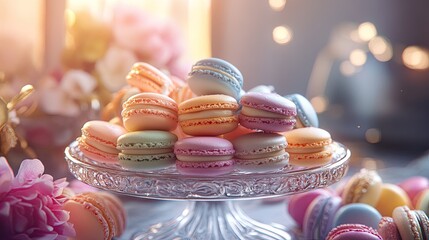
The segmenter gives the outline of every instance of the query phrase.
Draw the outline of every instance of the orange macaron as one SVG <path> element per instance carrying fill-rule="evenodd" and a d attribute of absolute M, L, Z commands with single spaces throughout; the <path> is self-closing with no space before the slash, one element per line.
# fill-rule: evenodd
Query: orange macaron
<path fill-rule="evenodd" d="M 215 136 L 230 132 L 237 128 L 238 124 L 238 117 L 236 113 L 239 107 L 236 99 L 230 96 L 219 94 L 215 95 L 206 95 L 193 98 L 185 101 L 179 104 L 179 123 L 184 133 L 189 135 L 198 136 L 204 135 L 209 136 Z"/>
<path fill-rule="evenodd" d="M 330 146 L 332 142 L 331 135 L 327 131 L 320 128 L 310 127 L 300 128 L 285 132 L 283 135 L 285 136 L 288 143 L 286 150 L 290 156 L 290 164 L 300 166 L 308 167 L 319 166 L 327 163 L 331 161 L 332 155 L 332 150 Z"/>
<path fill-rule="evenodd" d="M 123 105 L 122 115 L 124 127 L 129 131 L 156 130 L 160 130 L 169 131 L 173 130 L 177 127 L 178 115 L 178 107 L 175 101 L 167 96 L 156 93 L 145 93 L 137 94 L 129 98 Z"/>
<path fill-rule="evenodd" d="M 132 67 L 126 78 L 129 85 L 135 87 L 139 88 L 143 92 L 152 92 L 164 94 L 168 95 L 175 87 L 171 79 L 165 74 L 155 67 L 147 63 L 141 62 L 136 62 Z"/>

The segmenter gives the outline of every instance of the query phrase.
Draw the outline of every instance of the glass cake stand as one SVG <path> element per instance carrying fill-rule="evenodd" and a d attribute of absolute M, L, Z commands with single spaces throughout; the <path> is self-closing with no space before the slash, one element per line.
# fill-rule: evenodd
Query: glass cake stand
<path fill-rule="evenodd" d="M 157 223 L 134 235 L 134 239 L 201 239 L 208 240 L 229 239 L 264 239 L 268 240 L 291 239 L 293 235 L 284 230 L 268 224 L 261 223 L 248 217 L 233 200 L 246 200 L 265 198 L 296 194 L 314 189 L 326 187 L 337 182 L 346 174 L 350 152 L 345 146 L 337 142 L 332 143 L 334 152 L 331 162 L 321 167 L 306 168 L 289 166 L 274 172 L 255 173 L 236 170 L 229 174 L 215 177 L 203 177 L 180 175 L 174 166 L 161 170 L 150 172 L 139 172 L 127 170 L 118 165 L 112 164 L 101 164 L 86 157 L 79 149 L 76 142 L 72 142 L 65 150 L 65 154 L 69 169 L 76 178 L 85 183 L 101 189 L 141 198 L 169 200 L 187 200 L 189 204 L 178 217 L 165 222 Z"/>

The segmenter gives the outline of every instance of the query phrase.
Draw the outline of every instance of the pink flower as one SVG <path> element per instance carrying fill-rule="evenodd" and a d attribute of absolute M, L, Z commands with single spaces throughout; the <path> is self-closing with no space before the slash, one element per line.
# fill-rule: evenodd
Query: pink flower
<path fill-rule="evenodd" d="M 14 175 L 7 161 L 4 157 L 0 157 L 0 235 L 2 239 L 65 239 L 75 236 L 75 230 L 69 222 L 69 213 L 61 208 L 66 199 L 62 194 L 63 189 L 68 185 L 64 178 L 53 181 L 53 176 L 44 173 L 44 167 L 40 160 L 36 159 L 23 161 L 16 177 Z"/>

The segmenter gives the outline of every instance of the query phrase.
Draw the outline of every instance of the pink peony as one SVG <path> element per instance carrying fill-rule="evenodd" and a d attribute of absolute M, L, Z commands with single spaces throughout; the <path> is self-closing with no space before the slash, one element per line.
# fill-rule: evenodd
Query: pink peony
<path fill-rule="evenodd" d="M 69 222 L 69 213 L 63 210 L 62 206 L 66 199 L 62 194 L 64 188 L 68 184 L 64 178 L 53 181 L 53 176 L 44 173 L 44 167 L 40 160 L 36 159 L 23 161 L 16 177 L 4 157 L 0 157 L 0 235 L 2 239 L 65 239 L 75 236 L 75 230 Z"/>

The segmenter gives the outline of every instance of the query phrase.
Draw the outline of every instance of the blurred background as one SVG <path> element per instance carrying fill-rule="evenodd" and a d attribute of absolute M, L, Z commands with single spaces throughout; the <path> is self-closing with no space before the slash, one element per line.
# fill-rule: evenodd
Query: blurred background
<path fill-rule="evenodd" d="M 248 90 L 259 85 L 270 85 L 281 95 L 297 93 L 307 97 L 319 114 L 321 127 L 328 130 L 335 140 L 346 143 L 352 150 L 355 165 L 365 164 L 381 168 L 394 164 L 404 164 L 417 158 L 429 159 L 429 35 L 429 1 L 404 2 L 399 0 L 359 1 L 346 0 L 342 1 L 272 0 L 268 1 L 224 0 L 130 0 L 126 1 L 110 0 L 85 1 L 81 0 L 18 0 L 14 1 L 0 0 L 0 95 L 7 104 L 25 84 L 32 84 L 36 90 L 29 98 L 10 111 L 8 126 L 1 129 L 2 152 L 13 162 L 26 156 L 38 156 L 52 172 L 63 163 L 63 148 L 80 134 L 80 128 L 86 120 L 100 118 L 101 109 L 125 83 L 125 76 L 134 62 L 145 61 L 157 66 L 175 78 L 184 79 L 192 64 L 201 58 L 212 57 L 223 58 L 238 67 L 244 75 L 244 89 Z M 68 172 L 64 165 L 55 173 L 60 177 Z M 15 141 L 16 147 L 7 149 Z"/>

